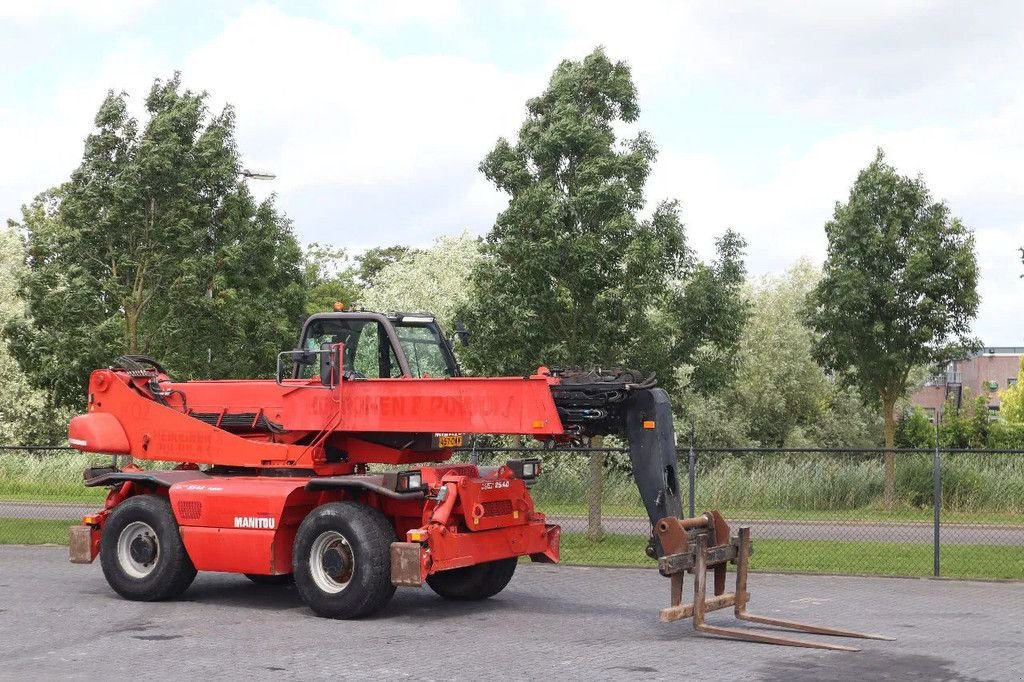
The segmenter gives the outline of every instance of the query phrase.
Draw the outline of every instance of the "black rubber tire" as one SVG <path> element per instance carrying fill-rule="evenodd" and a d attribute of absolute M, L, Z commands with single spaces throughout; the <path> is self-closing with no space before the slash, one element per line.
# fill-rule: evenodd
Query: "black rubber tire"
<path fill-rule="evenodd" d="M 518 561 L 518 557 L 513 557 L 456 569 L 438 572 L 428 576 L 425 581 L 433 591 L 445 599 L 461 601 L 473 601 L 487 599 L 499 593 L 507 586 L 514 574 Z"/>
<path fill-rule="evenodd" d="M 331 618 L 350 619 L 368 616 L 380 610 L 390 601 L 396 589 L 391 579 L 390 544 L 396 540 L 396 534 L 389 520 L 377 510 L 354 501 L 327 503 L 314 509 L 302 522 L 297 532 L 293 550 L 293 573 L 297 590 L 306 604 L 318 615 Z M 318 538 L 329 532 L 340 533 L 348 543 L 354 562 L 351 575 L 345 587 L 338 592 L 325 591 L 315 582 L 311 565 L 311 552 Z"/>
<path fill-rule="evenodd" d="M 170 599 L 178 596 L 190 586 L 197 572 L 183 544 L 178 526 L 167 498 L 155 495 L 138 495 L 119 503 L 110 514 L 104 525 L 100 545 L 100 562 L 105 578 L 114 591 L 126 599 L 141 601 L 156 601 Z M 154 561 L 155 565 L 145 577 L 132 576 L 126 569 L 118 555 L 118 545 L 121 534 L 129 525 L 137 522 L 144 523 L 152 529 L 156 537 L 158 548 Z"/>
<path fill-rule="evenodd" d="M 285 586 L 293 583 L 293 574 L 287 574 L 268 575 L 260 574 L 244 574 L 249 580 L 255 584 L 263 586 Z"/>

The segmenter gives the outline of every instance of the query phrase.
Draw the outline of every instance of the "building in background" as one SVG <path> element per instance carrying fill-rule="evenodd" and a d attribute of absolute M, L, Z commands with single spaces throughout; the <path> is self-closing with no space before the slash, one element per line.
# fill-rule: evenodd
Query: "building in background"
<path fill-rule="evenodd" d="M 981 395 L 987 396 L 989 410 L 998 413 L 1001 392 L 1016 382 L 1024 347 L 986 347 L 966 360 L 953 362 L 948 365 L 944 373 L 931 377 L 921 389 L 911 396 L 911 403 L 924 409 L 925 413 L 934 421 L 937 415 L 940 420 L 945 402 L 950 395 L 958 406 Z"/>

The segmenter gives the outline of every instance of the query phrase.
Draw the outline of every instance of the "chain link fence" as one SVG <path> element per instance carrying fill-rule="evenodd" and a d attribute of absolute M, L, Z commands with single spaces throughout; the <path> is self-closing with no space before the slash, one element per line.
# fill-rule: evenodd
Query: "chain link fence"
<path fill-rule="evenodd" d="M 677 452 L 684 513 L 695 514 L 720 509 L 734 529 L 749 524 L 756 545 L 751 567 L 767 571 L 1024 580 L 1024 451 L 896 450 L 890 501 L 886 502 L 886 454 L 880 449 L 745 449 L 692 447 Z M 582 564 L 655 566 L 643 553 L 651 529 L 631 476 L 628 453 L 621 449 L 551 451 L 532 448 L 483 448 L 456 452 L 456 459 L 494 465 L 515 458 L 538 456 L 543 459 L 543 472 L 531 489 L 537 507 L 562 527 L 562 560 Z M 67 527 L 100 507 L 107 489 L 84 488 L 81 474 L 85 467 L 110 464 L 110 456 L 86 455 L 66 448 L 0 447 L 0 543 L 66 543 Z"/>

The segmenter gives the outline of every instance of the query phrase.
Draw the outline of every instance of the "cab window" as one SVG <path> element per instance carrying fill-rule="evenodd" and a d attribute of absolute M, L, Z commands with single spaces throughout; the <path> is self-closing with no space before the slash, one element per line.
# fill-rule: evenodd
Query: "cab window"
<path fill-rule="evenodd" d="M 437 324 L 410 324 L 398 323 L 395 329 L 411 373 L 415 377 L 431 377 L 438 378 L 449 377 L 453 375 L 452 365 L 446 356 L 443 350 L 445 342 L 441 337 Z"/>
<path fill-rule="evenodd" d="M 304 350 L 319 351 L 325 344 L 344 343 L 344 371 L 355 378 L 396 378 L 401 376 L 401 370 L 386 333 L 381 327 L 379 322 L 371 320 L 357 320 L 325 319 L 310 323 L 303 346 Z M 320 356 L 314 364 L 300 366 L 300 376 L 304 378 L 319 376 Z"/>

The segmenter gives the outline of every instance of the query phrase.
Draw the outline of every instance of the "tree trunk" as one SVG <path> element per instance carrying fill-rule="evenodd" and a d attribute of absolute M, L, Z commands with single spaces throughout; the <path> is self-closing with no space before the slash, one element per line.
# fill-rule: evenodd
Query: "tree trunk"
<path fill-rule="evenodd" d="M 603 476 L 604 452 L 590 452 L 589 457 L 589 476 L 587 496 L 588 508 L 588 524 L 586 536 L 588 540 L 599 540 L 603 534 L 601 518 Z M 591 448 L 603 448 L 603 437 L 596 436 L 591 439 Z"/>
<path fill-rule="evenodd" d="M 895 438 L 896 424 L 894 412 L 896 401 L 895 397 L 882 395 L 885 444 L 885 446 L 883 506 L 886 511 L 891 511 L 894 500 L 895 476 L 895 452 L 893 451 Z"/>
<path fill-rule="evenodd" d="M 138 329 L 139 311 L 133 307 L 128 307 L 125 312 L 125 318 L 126 332 L 125 343 L 128 354 L 138 354 Z"/>

